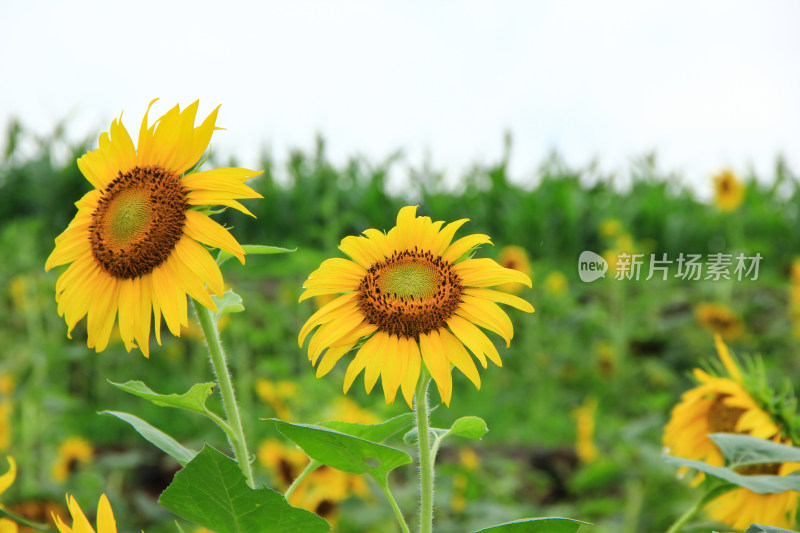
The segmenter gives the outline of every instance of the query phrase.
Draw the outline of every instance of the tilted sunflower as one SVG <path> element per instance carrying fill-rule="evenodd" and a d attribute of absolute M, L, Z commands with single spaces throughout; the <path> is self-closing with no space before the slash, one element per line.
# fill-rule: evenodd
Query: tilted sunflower
<path fill-rule="evenodd" d="M 229 232 L 201 211 L 208 206 L 226 206 L 251 214 L 237 199 L 262 197 L 243 182 L 262 173 L 242 168 L 223 168 L 190 173 L 206 151 L 215 127 L 218 107 L 198 127 L 194 126 L 198 105 L 197 101 L 181 111 L 177 104 L 149 127 L 146 111 L 139 132 L 137 148 L 119 118 L 99 139 L 99 147 L 78 159 L 78 167 L 94 188 L 76 203 L 78 212 L 67 228 L 56 240 L 55 248 L 46 262 L 46 271 L 63 264 L 71 264 L 57 281 L 56 294 L 59 314 L 65 318 L 69 332 L 87 314 L 88 346 L 100 352 L 106 348 L 113 325 L 118 315 L 120 335 L 128 352 L 136 345 L 148 357 L 151 318 L 159 344 L 161 315 L 173 334 L 179 337 L 181 325 L 188 326 L 187 294 L 206 307 L 216 309 L 208 291 L 221 296 L 225 284 L 218 266 L 203 244 L 229 252 L 244 263 L 244 250 Z"/>
<path fill-rule="evenodd" d="M 505 268 L 517 270 L 529 277 L 532 275 L 532 271 L 529 259 L 526 250 L 519 246 L 506 246 L 500 250 L 498 257 L 498 263 Z M 518 283 L 503 283 L 496 288 L 502 291 L 513 293 L 520 293 L 523 287 Z"/>
<path fill-rule="evenodd" d="M 785 444 L 793 445 L 783 414 L 769 412 L 748 388 L 748 382 L 718 334 L 715 338 L 718 355 L 728 376 L 714 376 L 699 369 L 694 369 L 694 376 L 700 384 L 683 394 L 681 402 L 673 409 L 662 440 L 671 455 L 705 462 L 720 467 L 725 463 L 722 453 L 709 437 L 709 433 L 732 433 L 749 435 Z M 793 491 L 771 494 L 759 494 L 744 488 L 739 488 L 726 493 L 712 501 L 705 509 L 711 517 L 734 528 L 745 529 L 752 523 L 763 523 L 778 527 L 790 528 L 794 525 L 800 494 Z M 736 470 L 745 475 L 767 474 L 784 475 L 800 469 L 799 463 L 779 463 L 748 466 Z M 703 474 L 698 474 L 695 484 L 703 480 Z"/>
<path fill-rule="evenodd" d="M 715 203 L 720 210 L 727 211 L 731 211 L 740 206 L 744 198 L 744 187 L 731 170 L 724 170 L 713 177 L 715 192 Z"/>
<path fill-rule="evenodd" d="M 52 515 L 57 528 L 60 533 L 95 533 L 95 529 L 91 525 L 74 497 L 67 495 L 67 503 L 73 522 L 72 527 L 66 525 L 62 520 L 60 516 Z M 110 503 L 105 494 L 102 494 L 99 500 L 97 511 L 97 528 L 96 533 L 117 533 L 116 523 Z"/>
<path fill-rule="evenodd" d="M 423 363 L 435 381 L 442 400 L 449 405 L 452 393 L 451 363 L 480 388 L 480 375 L 465 345 L 486 369 L 488 360 L 502 366 L 498 351 L 479 326 L 499 334 L 509 346 L 514 331 L 510 319 L 495 302 L 507 304 L 526 312 L 535 311 L 528 302 L 516 296 L 485 288 L 509 282 L 531 285 L 530 277 L 518 271 L 504 268 L 492 259 L 464 258 L 475 246 L 492 242 L 488 236 L 480 234 L 469 235 L 452 242 L 455 233 L 468 219 L 447 223 L 416 216 L 416 205 L 400 209 L 396 226 L 387 233 L 368 228 L 362 236 L 346 236 L 338 247 L 352 259 L 334 258 L 326 260 L 307 278 L 300 301 L 324 294 L 344 293 L 312 315 L 302 328 L 298 338 L 301 348 L 310 332 L 319 326 L 309 343 L 308 352 L 310 361 L 317 366 L 317 378 L 327 374 L 343 356 L 364 340 L 347 369 L 344 382 L 345 394 L 359 373 L 365 371 L 365 388 L 369 394 L 380 376 L 387 404 L 393 402 L 400 388 L 410 407 Z"/>

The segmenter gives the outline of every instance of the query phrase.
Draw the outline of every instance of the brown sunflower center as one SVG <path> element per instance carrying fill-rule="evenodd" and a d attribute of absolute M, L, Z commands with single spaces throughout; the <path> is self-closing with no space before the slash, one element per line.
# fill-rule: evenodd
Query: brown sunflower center
<path fill-rule="evenodd" d="M 780 469 L 781 463 L 765 463 L 763 464 L 758 464 L 743 466 L 735 469 L 737 473 L 744 475 L 778 475 Z"/>
<path fill-rule="evenodd" d="M 90 239 L 93 256 L 108 273 L 118 279 L 131 279 L 148 274 L 167 259 L 182 236 L 188 202 L 186 193 L 177 174 L 159 167 L 136 167 L 124 174 L 120 173 L 105 189 L 92 216 L 90 228 Z"/>
<path fill-rule="evenodd" d="M 717 397 L 709 408 L 707 418 L 709 433 L 736 433 L 736 425 L 739 419 L 747 409 L 729 406 L 724 403 L 724 399 L 730 395 L 724 394 Z"/>
<path fill-rule="evenodd" d="M 460 279 L 454 271 L 452 264 L 429 252 L 409 251 L 395 252 L 390 258 L 373 265 L 362 280 L 359 287 L 358 304 L 368 322 L 377 325 L 380 330 L 392 335 L 418 339 L 419 335 L 443 327 L 461 302 L 463 287 Z"/>

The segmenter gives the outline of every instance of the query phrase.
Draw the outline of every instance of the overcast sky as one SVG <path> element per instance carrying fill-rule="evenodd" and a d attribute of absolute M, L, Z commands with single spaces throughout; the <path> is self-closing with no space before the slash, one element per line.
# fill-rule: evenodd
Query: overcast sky
<path fill-rule="evenodd" d="M 318 131 L 327 138 L 330 158 L 338 164 L 357 152 L 377 160 L 400 148 L 414 165 L 429 157 L 432 164 L 454 176 L 475 161 L 494 161 L 501 155 L 503 131 L 510 130 L 515 140 L 511 168 L 517 179 L 529 178 L 547 153 L 556 148 L 572 166 L 582 166 L 596 157 L 604 171 L 625 171 L 632 159 L 655 148 L 663 169 L 679 171 L 703 189 L 711 173 L 726 165 L 743 172 L 752 164 L 760 174 L 770 177 L 776 154 L 783 153 L 796 171 L 800 166 L 800 5 L 792 1 L 517 1 L 407 1 L 385 2 L 287 1 L 283 2 L 141 1 L 136 2 L 4 0 L 0 6 L 0 127 L 15 115 L 35 131 L 48 132 L 55 121 L 70 116 L 69 133 L 76 137 L 99 134 L 124 108 L 126 124 L 134 136 L 145 107 L 153 97 L 160 97 L 153 118 L 176 103 L 186 105 L 199 98 L 204 114 L 222 103 L 218 124 L 228 129 L 217 133 L 212 144 L 221 156 L 236 155 L 243 164 L 253 165 L 265 145 L 282 161 L 291 147 L 310 148 Z"/>

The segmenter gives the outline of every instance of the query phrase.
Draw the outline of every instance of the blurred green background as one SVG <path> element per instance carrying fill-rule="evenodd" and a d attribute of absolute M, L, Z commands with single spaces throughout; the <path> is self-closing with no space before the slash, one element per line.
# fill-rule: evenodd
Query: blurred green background
<path fill-rule="evenodd" d="M 800 379 L 790 273 L 799 245 L 800 188 L 796 176 L 778 159 L 771 176 L 738 175 L 744 186 L 743 204 L 728 212 L 702 200 L 673 173 L 658 166 L 655 154 L 641 157 L 623 175 L 599 175 L 595 168 L 572 168 L 554 153 L 533 176 L 508 176 L 507 162 L 514 143 L 506 138 L 506 156 L 492 165 L 477 165 L 455 182 L 434 168 L 410 168 L 399 153 L 377 162 L 355 157 L 339 168 L 327 161 L 322 138 L 310 152 L 294 151 L 281 166 L 266 155 L 259 164 L 266 172 L 250 183 L 265 199 L 245 202 L 256 220 L 229 210 L 218 217 L 240 242 L 298 248 L 292 254 L 248 257 L 246 268 L 231 260 L 222 267 L 226 283 L 244 298 L 246 313 L 231 316 L 223 331 L 242 405 L 251 451 L 258 453 L 257 476 L 274 487 L 282 484 L 262 444 L 280 437 L 261 417 L 290 416 L 293 421 L 312 423 L 338 416 L 390 416 L 408 409 L 401 401 L 386 407 L 381 394 L 365 395 L 360 378 L 348 396 L 357 406 L 341 403 L 344 363 L 319 381 L 297 342 L 297 331 L 317 305 L 312 301 L 297 303 L 303 280 L 326 258 L 339 255 L 339 239 L 371 227 L 389 229 L 402 205 L 419 204 L 419 213 L 439 220 L 472 219 L 459 233 L 487 233 L 496 246 L 481 248 L 479 255 L 498 258 L 504 246 L 518 245 L 528 253 L 534 285 L 519 294 L 537 308 L 532 316 L 509 309 L 516 335 L 509 350 L 494 336 L 505 365 L 484 370 L 480 392 L 456 372 L 451 408 L 440 406 L 433 414 L 434 424 L 447 427 L 457 416 L 476 415 L 485 418 L 491 431 L 479 442 L 450 440 L 438 459 L 436 531 L 461 532 L 525 516 L 566 516 L 594 523 L 596 533 L 664 530 L 697 496 L 660 458 L 663 427 L 680 394 L 692 385 L 688 371 L 715 355 L 710 330 L 721 328 L 734 352 L 763 355 L 772 381 Z M 173 517 L 155 503 L 178 467 L 121 421 L 96 412 L 107 409 L 132 412 L 196 448 L 204 441 L 227 451 L 224 436 L 199 417 L 150 405 L 113 388 L 107 381 L 142 380 L 159 393 L 181 392 L 212 377 L 198 328 L 190 328 L 179 340 L 165 332 L 163 347 L 153 349 L 148 361 L 136 350 L 128 355 L 118 340 L 98 355 L 85 346 L 85 321 L 78 324 L 70 341 L 53 299 L 58 271 L 44 273 L 44 261 L 75 212 L 74 204 L 90 187 L 74 161 L 94 144 L 66 142 L 61 127 L 45 139 L 33 135 L 14 122 L 5 133 L 0 171 L 0 246 L 5 251 L 0 272 L 0 347 L 0 453 L 13 455 L 21 465 L 19 479 L 3 498 L 8 507 L 33 516 L 63 505 L 65 491 L 75 495 L 89 514 L 102 491 L 108 493 L 122 530 L 174 531 Z M 576 259 L 583 250 L 666 254 L 761 253 L 758 280 L 685 281 L 674 277 L 678 267 L 672 265 L 670 279 L 618 281 L 611 275 L 589 284 L 578 280 Z M 351 497 L 333 495 L 323 510 L 341 532 L 395 532 L 391 511 L 377 488 L 369 484 Z M 393 474 L 401 507 L 414 516 L 417 474 L 410 468 Z M 698 305 L 715 303 L 713 324 L 698 320 Z M 210 166 L 237 164 L 225 154 L 212 154 Z M 386 189 L 390 174 L 403 176 L 402 185 Z M 581 454 L 577 448 L 579 421 L 585 438 Z"/>

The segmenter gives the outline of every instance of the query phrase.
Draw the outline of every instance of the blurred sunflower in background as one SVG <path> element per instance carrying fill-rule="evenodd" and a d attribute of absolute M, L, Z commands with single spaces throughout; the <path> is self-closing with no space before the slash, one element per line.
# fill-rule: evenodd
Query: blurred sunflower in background
<path fill-rule="evenodd" d="M 345 472 L 326 466 L 321 466 L 307 475 L 290 496 L 288 500 L 291 505 L 309 510 L 335 524 L 339 505 L 344 500 L 352 496 L 366 497 L 369 493 L 365 479 L 361 476 Z M 276 439 L 269 439 L 262 442 L 257 453 L 258 462 L 268 470 L 274 483 L 284 491 L 295 481 L 309 463 L 308 457 L 294 445 L 288 445 Z"/>
<path fill-rule="evenodd" d="M 218 266 L 203 244 L 229 252 L 244 263 L 244 250 L 226 229 L 203 212 L 207 207 L 221 205 L 251 214 L 237 199 L 262 197 L 243 182 L 262 173 L 240 168 L 223 168 L 193 173 L 208 146 L 216 123 L 218 107 L 198 126 L 194 127 L 198 101 L 182 110 L 176 105 L 149 127 L 147 111 L 142 121 L 136 148 L 119 117 L 99 139 L 99 147 L 77 159 L 81 173 L 95 187 L 76 203 L 78 212 L 65 231 L 55 239 L 56 244 L 46 263 L 46 271 L 63 264 L 70 265 L 57 281 L 56 294 L 59 314 L 65 318 L 69 333 L 83 317 L 87 316 L 88 346 L 99 352 L 106 348 L 115 320 L 119 316 L 119 332 L 128 352 L 136 345 L 148 357 L 151 318 L 159 344 L 161 315 L 173 335 L 180 336 L 180 326 L 188 326 L 187 294 L 209 309 L 217 310 L 208 290 L 220 297 L 223 292 L 223 279 Z"/>
<path fill-rule="evenodd" d="M 71 437 L 62 442 L 58 449 L 58 457 L 52 468 L 51 473 L 53 480 L 62 483 L 82 465 L 90 463 L 94 454 L 94 447 L 87 441 L 79 437 Z"/>
<path fill-rule="evenodd" d="M 731 341 L 740 338 L 744 330 L 744 326 L 742 321 L 735 312 L 725 305 L 705 302 L 697 305 L 695 309 L 695 317 L 698 324 L 704 329 L 710 333 L 721 336 L 724 340 Z"/>
<path fill-rule="evenodd" d="M 744 197 L 744 186 L 731 170 L 724 170 L 713 176 L 714 190 L 715 194 L 714 201 L 718 208 L 723 211 L 732 211 L 739 207 L 743 201 Z"/>
<path fill-rule="evenodd" d="M 519 271 L 529 277 L 532 277 L 532 270 L 526 250 L 519 246 L 505 246 L 500 251 L 497 261 L 502 267 Z M 516 293 L 520 293 L 524 285 L 513 283 L 504 283 L 497 286 L 497 289 L 505 292 Z"/>
<path fill-rule="evenodd" d="M 9 467 L 8 471 L 0 476 L 0 496 L 13 484 L 16 478 L 17 470 L 17 466 L 15 461 L 11 456 L 7 456 L 7 462 L 9 463 Z M 15 533 L 18 531 L 18 527 L 17 523 L 7 518 L 0 518 L 0 532 L 5 533 Z"/>
<path fill-rule="evenodd" d="M 399 388 L 410 407 L 423 363 L 436 383 L 442 401 L 449 406 L 452 393 L 451 364 L 460 369 L 479 389 L 480 375 L 465 346 L 470 349 L 485 369 L 488 358 L 498 365 L 502 363 L 496 348 L 479 326 L 499 334 L 509 346 L 514 331 L 510 319 L 495 302 L 507 304 L 526 312 L 535 310 L 528 302 L 516 296 L 485 288 L 510 282 L 531 286 L 531 279 L 523 272 L 503 267 L 491 259 L 463 259 L 477 245 L 491 243 L 489 237 L 481 234 L 469 235 L 452 242 L 455 231 L 468 220 L 464 219 L 443 226 L 444 222 L 416 216 L 416 205 L 400 209 L 396 226 L 387 233 L 368 228 L 363 236 L 346 236 L 338 247 L 352 259 L 334 258 L 326 260 L 306 280 L 300 301 L 324 294 L 344 293 L 311 316 L 300 331 L 298 340 L 301 348 L 310 332 L 318 327 L 310 341 L 308 349 L 309 360 L 317 366 L 317 378 L 327 374 L 341 357 L 364 341 L 347 368 L 344 383 L 345 394 L 359 373 L 365 372 L 365 387 L 368 394 L 381 376 L 386 403 L 393 403 Z"/>
<path fill-rule="evenodd" d="M 699 385 L 683 394 L 681 401 L 672 411 L 670 420 L 665 428 L 663 443 L 671 455 L 705 462 L 720 467 L 725 463 L 722 453 L 709 437 L 709 433 L 732 433 L 749 435 L 792 446 L 795 432 L 791 424 L 793 413 L 789 416 L 780 409 L 780 403 L 774 401 L 775 395 L 770 392 L 767 397 L 751 392 L 769 390 L 762 378 L 743 374 L 718 334 L 715 340 L 718 355 L 727 376 L 712 375 L 700 369 L 693 370 Z M 789 529 L 795 524 L 799 493 L 793 491 L 771 494 L 759 494 L 744 488 L 738 488 L 722 495 L 711 502 L 705 509 L 713 519 L 739 529 L 745 529 L 752 523 L 762 523 Z M 743 467 L 736 469 L 740 474 L 749 475 L 764 474 L 785 475 L 800 469 L 799 463 L 779 463 Z M 701 482 L 704 476 L 701 472 L 694 480 L 695 485 Z"/>

